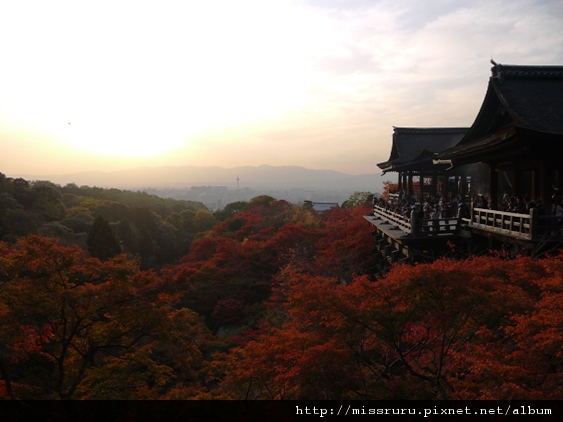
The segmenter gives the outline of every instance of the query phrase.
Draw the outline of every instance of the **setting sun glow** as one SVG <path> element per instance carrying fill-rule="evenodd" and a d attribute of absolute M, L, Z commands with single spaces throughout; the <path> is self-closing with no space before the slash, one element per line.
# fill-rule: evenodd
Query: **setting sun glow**
<path fill-rule="evenodd" d="M 488 78 L 490 57 L 507 64 L 563 64 L 563 13 L 561 2 L 497 1 L 442 2 L 338 0 L 211 0 L 204 2 L 177 0 L 99 0 L 95 2 L 24 0 L 0 3 L 0 140 L 2 147 L 0 171 L 16 174 L 37 174 L 118 169 L 141 165 L 152 166 L 198 165 L 230 167 L 248 165 L 295 165 L 319 169 L 329 168 L 357 175 L 377 171 L 374 163 L 387 159 L 387 147 L 393 126 L 470 126 L 482 100 L 481 88 Z"/>

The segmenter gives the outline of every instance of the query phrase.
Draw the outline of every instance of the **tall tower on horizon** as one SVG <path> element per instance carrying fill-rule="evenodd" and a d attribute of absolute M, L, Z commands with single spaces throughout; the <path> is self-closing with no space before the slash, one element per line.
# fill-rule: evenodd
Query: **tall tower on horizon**
<path fill-rule="evenodd" d="M 238 174 L 237 176 L 237 180 L 236 178 L 237 184 L 237 190 L 239 190 L 239 179 L 240 181 Z"/>

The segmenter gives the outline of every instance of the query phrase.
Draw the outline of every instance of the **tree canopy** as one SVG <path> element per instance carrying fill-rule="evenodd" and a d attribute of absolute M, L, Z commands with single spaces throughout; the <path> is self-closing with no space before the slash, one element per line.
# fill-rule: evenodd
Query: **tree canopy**
<path fill-rule="evenodd" d="M 122 252 L 119 241 L 114 231 L 107 220 L 104 219 L 100 214 L 95 220 L 88 234 L 87 242 L 88 250 L 92 256 L 104 261 L 105 261 L 118 255 Z"/>
<path fill-rule="evenodd" d="M 36 399 L 391 399 L 396 400 L 559 399 L 563 392 L 563 312 L 563 254 L 537 259 L 526 257 L 482 256 L 465 259 L 441 259 L 429 264 L 396 265 L 383 277 L 375 277 L 371 228 L 364 216 L 370 213 L 369 194 L 359 192 L 350 200 L 351 208 L 334 208 L 322 213 L 265 196 L 231 206 L 222 215 L 175 202 L 175 206 L 127 204 L 102 198 L 104 191 L 89 187 L 95 195 L 83 196 L 82 188 L 29 182 L 0 177 L 0 329 L 0 398 L 19 400 Z M 51 220 L 59 209 L 65 218 Z"/>

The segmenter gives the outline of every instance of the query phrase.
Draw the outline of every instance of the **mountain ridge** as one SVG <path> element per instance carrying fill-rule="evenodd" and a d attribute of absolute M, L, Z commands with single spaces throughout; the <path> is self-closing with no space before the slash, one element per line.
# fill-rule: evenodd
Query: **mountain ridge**
<path fill-rule="evenodd" d="M 105 172 L 100 170 L 53 175 L 36 175 L 22 174 L 8 175 L 12 177 L 21 177 L 27 180 L 46 180 L 63 185 L 70 183 L 108 188 L 176 188 L 206 185 L 218 185 L 236 188 L 238 176 L 240 187 L 288 189 L 292 188 L 313 189 L 342 189 L 365 190 L 382 190 L 382 180 L 379 173 L 352 175 L 329 169 L 316 170 L 298 166 L 273 166 L 265 164 L 260 166 L 244 166 L 229 168 L 214 166 L 179 166 L 139 167 Z"/>

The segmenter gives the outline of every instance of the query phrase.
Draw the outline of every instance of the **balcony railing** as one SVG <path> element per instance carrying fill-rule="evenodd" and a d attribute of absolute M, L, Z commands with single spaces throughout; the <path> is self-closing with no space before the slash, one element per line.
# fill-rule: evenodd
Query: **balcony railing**
<path fill-rule="evenodd" d="M 421 220 L 420 230 L 417 235 L 430 236 L 434 236 L 453 235 L 457 233 L 459 229 L 459 219 L 455 218 L 444 218 L 440 219 L 427 219 Z"/>
<path fill-rule="evenodd" d="M 383 220 L 393 225 L 408 234 L 412 233 L 411 232 L 411 226 L 410 221 L 403 216 L 399 214 L 395 213 L 377 205 L 374 205 L 373 211 L 375 215 L 379 217 Z"/>
<path fill-rule="evenodd" d="M 474 227 L 512 236 L 513 237 L 525 239 L 531 239 L 533 234 L 533 226 L 532 222 L 533 218 L 531 214 L 521 214 L 478 208 L 474 208 L 472 214 L 470 225 Z"/>
<path fill-rule="evenodd" d="M 393 212 L 379 206 L 375 205 L 373 209 L 374 214 L 395 227 L 412 236 L 428 236 L 426 237 L 437 236 L 450 235 L 454 234 L 458 231 L 459 221 L 457 218 L 428 219 L 419 220 L 414 214 L 408 219 L 404 216 Z"/>
<path fill-rule="evenodd" d="M 537 216 L 537 209 L 531 209 L 529 214 L 523 214 L 477 208 L 473 208 L 470 219 L 447 218 L 418 220 L 414 214 L 408 219 L 401 215 L 388 210 L 376 204 L 373 209 L 373 213 L 396 228 L 413 237 L 427 237 L 452 235 L 458 233 L 462 224 L 487 231 L 501 234 L 518 239 L 538 241 L 544 241 L 563 240 L 563 218 L 554 216 Z"/>
<path fill-rule="evenodd" d="M 544 240 L 558 240 L 563 239 L 562 232 L 562 218 L 555 216 L 538 216 L 537 209 L 532 208 L 529 214 L 521 214 L 476 208 L 473 211 L 470 225 L 472 226 L 522 239 L 539 241 Z"/>

